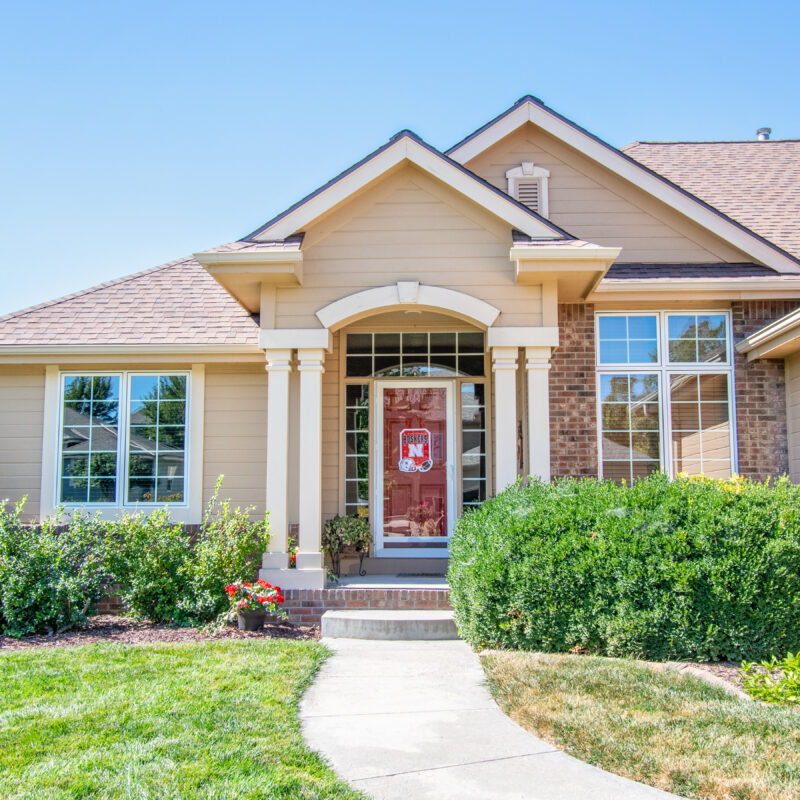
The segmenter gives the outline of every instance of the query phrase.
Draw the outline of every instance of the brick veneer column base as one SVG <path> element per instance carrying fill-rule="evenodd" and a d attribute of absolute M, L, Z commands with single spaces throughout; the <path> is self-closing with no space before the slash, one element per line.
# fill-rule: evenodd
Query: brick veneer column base
<path fill-rule="evenodd" d="M 392 609 L 403 610 L 426 609 L 450 609 L 449 589 L 407 589 L 397 588 L 375 589 L 336 588 L 322 590 L 300 589 L 284 590 L 285 602 L 284 606 L 289 616 L 289 623 L 306 625 L 319 625 L 322 615 L 326 610 L 337 609 Z"/>

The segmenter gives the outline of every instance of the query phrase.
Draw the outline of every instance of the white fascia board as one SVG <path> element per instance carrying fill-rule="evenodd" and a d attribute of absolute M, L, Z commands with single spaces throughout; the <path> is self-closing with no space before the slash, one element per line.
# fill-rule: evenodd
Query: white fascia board
<path fill-rule="evenodd" d="M 204 267 L 213 266 L 247 265 L 256 265 L 264 263 L 297 263 L 303 261 L 303 253 L 299 250 L 277 250 L 273 251 L 246 252 L 237 251 L 214 253 L 204 252 L 192 254 L 194 258 Z"/>
<path fill-rule="evenodd" d="M 559 329 L 555 326 L 533 327 L 521 326 L 519 327 L 489 327 L 487 335 L 487 346 L 491 348 L 498 347 L 557 347 L 559 343 Z"/>
<path fill-rule="evenodd" d="M 407 160 L 437 178 L 527 235 L 539 238 L 559 238 L 559 234 L 547 225 L 527 213 L 514 202 L 493 191 L 410 138 L 404 136 L 362 165 L 255 236 L 254 241 L 282 240 L 304 229 L 312 222 L 347 198 L 403 161 Z"/>
<path fill-rule="evenodd" d="M 264 349 L 273 350 L 308 349 L 321 349 L 330 352 L 332 348 L 332 337 L 330 332 L 326 327 L 317 329 L 262 329 L 259 334 L 259 346 Z"/>
<path fill-rule="evenodd" d="M 531 102 L 527 102 L 516 109 L 479 134 L 448 154 L 450 158 L 463 164 L 529 121 L 658 199 L 763 264 L 783 273 L 800 273 L 800 265 L 763 242 L 755 236 L 722 217 L 701 203 L 651 173 L 642 166 L 600 143 L 585 133 Z"/>
<path fill-rule="evenodd" d="M 510 260 L 531 261 L 544 260 L 548 261 L 559 260 L 569 261 L 584 260 L 614 262 L 622 252 L 622 248 L 594 246 L 573 247 L 544 245 L 535 247 L 515 246 L 510 249 Z"/>
<path fill-rule="evenodd" d="M 741 353 L 750 353 L 758 348 L 760 350 L 774 343 L 773 348 L 785 343 L 785 339 L 792 339 L 800 334 L 800 309 L 798 309 L 759 330 L 736 345 L 736 350 Z"/>

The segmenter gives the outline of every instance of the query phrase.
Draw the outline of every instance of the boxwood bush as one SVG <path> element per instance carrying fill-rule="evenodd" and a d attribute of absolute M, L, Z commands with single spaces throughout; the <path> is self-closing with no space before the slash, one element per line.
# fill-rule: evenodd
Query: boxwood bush
<path fill-rule="evenodd" d="M 39 525 L 25 525 L 22 521 L 24 501 L 12 507 L 0 500 L 0 633 L 19 637 L 30 634 L 57 633 L 85 621 L 105 592 L 109 579 L 104 553 L 104 528 L 95 518 L 81 514 L 76 514 L 68 528 L 51 518 Z"/>
<path fill-rule="evenodd" d="M 449 578 L 459 632 L 473 645 L 549 651 L 581 651 L 612 656 L 632 656 L 657 660 L 682 659 L 705 660 L 733 659 L 760 660 L 800 649 L 800 488 L 781 478 L 773 485 L 734 478 L 727 481 L 681 477 L 672 482 L 659 473 L 628 487 L 607 481 L 562 479 L 550 485 L 538 482 L 509 488 L 476 510 L 466 513 L 457 524 L 451 549 Z"/>

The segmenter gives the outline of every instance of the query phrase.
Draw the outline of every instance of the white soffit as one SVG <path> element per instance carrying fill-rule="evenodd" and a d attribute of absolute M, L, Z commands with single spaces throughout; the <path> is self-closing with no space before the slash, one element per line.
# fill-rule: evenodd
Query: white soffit
<path fill-rule="evenodd" d="M 252 241 L 280 240 L 297 233 L 340 203 L 405 160 L 413 164 L 480 205 L 518 230 L 532 237 L 555 239 L 563 238 L 564 232 L 534 215 L 511 198 L 489 186 L 404 132 L 396 139 L 354 168 L 276 219 L 266 227 L 251 236 Z"/>
<path fill-rule="evenodd" d="M 789 256 L 702 202 L 595 137 L 545 106 L 526 99 L 480 131 L 445 153 L 452 159 L 463 164 L 469 161 L 500 140 L 528 122 L 532 123 L 658 199 L 763 264 L 783 273 L 800 273 L 800 264 Z"/>

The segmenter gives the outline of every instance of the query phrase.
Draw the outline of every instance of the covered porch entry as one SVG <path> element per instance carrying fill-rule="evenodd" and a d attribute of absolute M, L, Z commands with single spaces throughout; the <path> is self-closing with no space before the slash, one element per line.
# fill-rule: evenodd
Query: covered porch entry
<path fill-rule="evenodd" d="M 261 329 L 261 344 L 266 354 L 268 378 L 267 461 L 267 503 L 272 537 L 260 577 L 288 589 L 324 591 L 326 581 L 321 542 L 323 520 L 340 513 L 368 518 L 374 545 L 364 565 L 368 577 L 385 575 L 410 576 L 434 576 L 446 573 L 449 540 L 459 515 L 525 474 L 550 478 L 548 362 L 559 337 L 556 326 L 518 327 L 496 325 L 500 311 L 485 301 L 455 290 L 410 281 L 354 293 L 316 311 L 321 329 Z M 415 587 L 414 592 L 435 592 L 421 607 L 438 608 L 443 587 Z M 359 561 L 342 559 L 343 578 L 358 572 Z M 289 568 L 289 536 L 297 541 L 296 569 Z M 346 584 L 333 592 L 359 591 L 358 584 Z"/>

